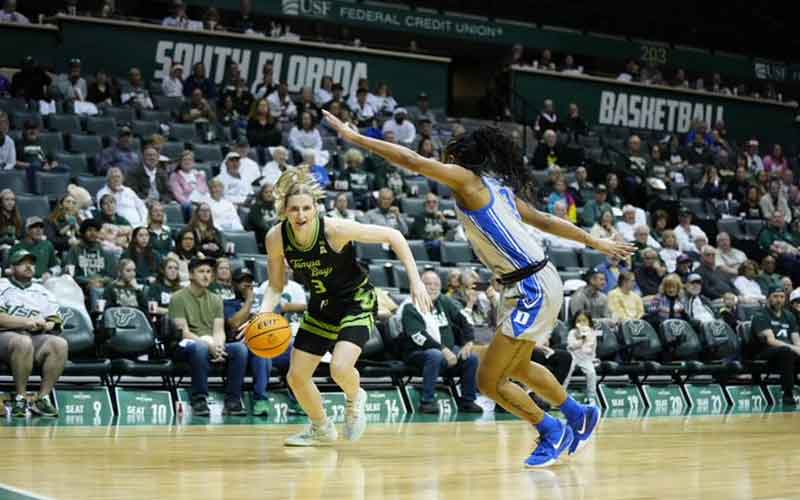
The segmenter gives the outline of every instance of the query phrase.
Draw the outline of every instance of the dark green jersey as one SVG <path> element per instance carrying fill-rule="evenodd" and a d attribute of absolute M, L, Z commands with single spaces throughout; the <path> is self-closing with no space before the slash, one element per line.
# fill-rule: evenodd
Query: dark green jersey
<path fill-rule="evenodd" d="M 356 260 L 354 247 L 350 242 L 339 252 L 332 249 L 325 237 L 325 217 L 319 217 L 311 243 L 303 249 L 297 243 L 288 221 L 284 221 L 281 228 L 284 254 L 294 273 L 295 280 L 299 281 L 311 294 L 311 303 L 325 300 L 333 300 L 352 297 L 356 290 L 367 281 L 367 274 Z"/>

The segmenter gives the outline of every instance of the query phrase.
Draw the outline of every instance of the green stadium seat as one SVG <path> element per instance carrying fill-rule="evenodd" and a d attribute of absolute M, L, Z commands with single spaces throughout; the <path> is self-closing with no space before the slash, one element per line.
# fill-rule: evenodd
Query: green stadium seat
<path fill-rule="evenodd" d="M 125 357 L 135 357 L 148 353 L 153 349 L 155 342 L 154 332 L 147 318 L 143 312 L 137 309 L 128 307 L 112 307 L 105 310 L 102 319 L 102 324 L 107 340 L 103 346 L 110 354 Z"/>

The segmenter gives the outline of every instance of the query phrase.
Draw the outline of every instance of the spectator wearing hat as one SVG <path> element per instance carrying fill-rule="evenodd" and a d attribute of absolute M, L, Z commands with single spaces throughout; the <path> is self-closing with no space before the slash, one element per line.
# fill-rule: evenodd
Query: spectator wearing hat
<path fill-rule="evenodd" d="M 37 216 L 27 217 L 25 225 L 26 233 L 25 237 L 10 250 L 9 254 L 13 254 L 17 251 L 22 250 L 26 251 L 35 258 L 34 277 L 46 281 L 52 274 L 56 274 L 60 271 L 59 262 L 53 244 L 44 237 L 45 224 L 43 219 Z"/>
<path fill-rule="evenodd" d="M 240 136 L 236 142 L 232 146 L 232 151 L 236 153 L 240 156 L 240 165 L 239 170 L 243 182 L 255 189 L 257 182 L 262 176 L 261 169 L 256 161 L 252 160 L 249 156 L 250 150 L 249 144 L 246 137 Z"/>
<path fill-rule="evenodd" d="M 316 152 L 321 152 L 323 148 L 323 143 L 319 131 L 315 125 L 311 113 L 307 111 L 303 111 L 300 115 L 300 123 L 292 127 L 289 136 L 289 145 L 291 149 L 297 157 L 301 156 L 303 151 L 307 149 L 312 149 Z"/>
<path fill-rule="evenodd" d="M 245 267 L 240 267 L 233 274 L 233 283 L 235 291 L 235 298 L 224 301 L 224 312 L 228 342 L 235 342 L 241 339 L 242 333 L 238 330 L 245 322 L 252 318 L 256 296 L 253 285 L 254 278 L 250 270 Z M 253 378 L 253 416 L 259 416 L 264 417 L 268 416 L 269 405 L 267 394 L 270 372 L 272 368 L 273 360 L 259 357 L 248 351 L 247 363 Z M 275 360 L 288 369 L 290 349 Z"/>
<path fill-rule="evenodd" d="M 240 170 L 240 164 L 241 156 L 237 153 L 232 151 L 227 154 L 220 167 L 220 174 L 215 179 L 222 183 L 223 189 L 223 197 L 227 200 L 236 205 L 242 205 L 253 192 L 252 184 L 247 182 L 242 176 Z"/>
<path fill-rule="evenodd" d="M 795 380 L 795 375 L 800 369 L 800 332 L 795 316 L 785 308 L 785 293 L 782 287 L 772 287 L 769 291 L 766 306 L 753 317 L 751 327 L 753 335 L 759 340 L 759 351 L 755 358 L 767 361 L 771 370 L 778 372 L 781 376 L 781 383 L 783 390 L 783 406 L 796 406 L 793 391 Z"/>
<path fill-rule="evenodd" d="M 789 295 L 789 309 L 793 314 L 798 325 L 800 325 L 800 288 L 795 288 Z"/>
<path fill-rule="evenodd" d="M 608 308 L 611 318 L 620 322 L 630 320 L 641 319 L 644 315 L 644 308 L 642 299 L 634 290 L 636 286 L 635 274 L 626 271 L 619 274 L 618 286 L 609 292 L 608 297 Z"/>
<path fill-rule="evenodd" d="M 434 126 L 437 122 L 435 114 L 430 108 L 429 96 L 425 92 L 421 92 L 417 98 L 417 104 L 408 108 L 409 114 L 409 119 L 415 123 L 419 123 L 423 120 L 429 120 Z"/>
<path fill-rule="evenodd" d="M 703 294 L 703 279 L 698 273 L 692 273 L 687 278 L 685 287 L 686 295 L 686 310 L 689 320 L 700 324 L 716 320 L 709 300 Z"/>
<path fill-rule="evenodd" d="M 394 110 L 392 119 L 386 121 L 383 126 L 383 133 L 390 131 L 394 132 L 397 143 L 409 147 L 414 141 L 416 137 L 416 129 L 413 123 L 409 120 L 407 120 L 407 113 L 405 108 L 399 107 Z"/>
<path fill-rule="evenodd" d="M 700 236 L 707 238 L 706 234 L 697 226 L 692 224 L 692 212 L 686 207 L 681 207 L 679 211 L 679 225 L 675 227 L 674 231 L 678 241 L 679 249 L 683 252 L 696 252 L 695 240 Z"/>
<path fill-rule="evenodd" d="M 100 189 L 96 195 L 97 200 L 102 200 L 104 195 L 109 194 L 113 196 L 116 201 L 116 213 L 128 221 L 133 228 L 146 225 L 147 221 L 147 209 L 143 201 L 131 188 L 124 185 L 125 176 L 120 168 L 114 167 L 110 167 L 106 175 L 107 184 Z"/>
<path fill-rule="evenodd" d="M 28 408 L 37 416 L 57 417 L 59 413 L 47 398 L 62 373 L 68 357 L 68 344 L 60 335 L 63 322 L 55 296 L 43 286 L 32 281 L 36 257 L 22 248 L 10 255 L 11 277 L 0 279 L 0 361 L 9 365 L 15 385 L 15 394 L 11 406 L 11 416 L 25 419 Z M 38 392 L 29 406 L 26 396 L 28 378 L 34 366 L 41 367 L 41 384 Z"/>
<path fill-rule="evenodd" d="M 162 91 L 165 96 L 170 97 L 183 97 L 183 65 L 173 63 L 170 69 L 169 76 L 162 81 Z"/>
<path fill-rule="evenodd" d="M 571 296 L 570 305 L 570 317 L 574 317 L 579 312 L 587 312 L 594 318 L 606 318 L 610 317 L 608 305 L 608 296 L 602 291 L 606 288 L 605 275 L 599 271 L 591 271 L 587 285 L 579 289 Z"/>
<path fill-rule="evenodd" d="M 95 219 L 87 219 L 81 223 L 80 230 L 81 241 L 75 246 L 71 247 L 65 256 L 63 262 L 66 269 L 70 271 L 70 266 L 74 266 L 74 277 L 77 283 L 84 287 L 93 288 L 101 288 L 111 280 L 114 275 L 116 260 L 111 253 L 103 249 L 99 241 L 100 233 L 102 229 L 101 223 Z"/>
<path fill-rule="evenodd" d="M 139 153 L 135 151 L 132 145 L 132 129 L 126 126 L 119 129 L 118 140 L 107 148 L 103 150 L 96 156 L 95 163 L 96 171 L 97 175 L 105 175 L 110 167 L 120 167 L 124 172 L 128 172 L 135 168 L 141 163 L 142 159 Z"/>
<path fill-rule="evenodd" d="M 14 140 L 8 135 L 9 125 L 8 115 L 4 111 L 0 111 L 0 170 L 11 170 L 17 167 L 17 154 Z"/>
<path fill-rule="evenodd" d="M 126 181 L 126 185 L 132 189 L 141 199 L 148 201 L 158 201 L 165 204 L 173 201 L 173 197 L 165 169 L 159 166 L 159 153 L 157 148 L 150 143 L 143 148 L 143 160 L 141 164 L 129 171 Z"/>
<path fill-rule="evenodd" d="M 247 364 L 248 350 L 242 342 L 226 342 L 224 310 L 222 298 L 210 292 L 214 263 L 214 259 L 194 258 L 189 262 L 190 283 L 188 287 L 175 293 L 171 299 L 168 315 L 173 321 L 181 339 L 174 354 L 176 360 L 189 362 L 192 380 L 191 401 L 193 416 L 209 416 L 208 401 L 208 378 L 212 363 L 226 364 L 226 378 L 224 415 L 246 415 L 241 402 L 241 392 Z"/>

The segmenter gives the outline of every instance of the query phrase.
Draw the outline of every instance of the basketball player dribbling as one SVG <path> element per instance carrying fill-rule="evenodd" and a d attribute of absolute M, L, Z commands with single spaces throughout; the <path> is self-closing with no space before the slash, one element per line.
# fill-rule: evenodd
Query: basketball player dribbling
<path fill-rule="evenodd" d="M 345 438 L 352 441 L 360 438 L 366 427 L 365 407 L 367 394 L 360 386 L 360 377 L 355 365 L 374 325 L 374 315 L 377 309 L 377 297 L 365 271 L 356 260 L 353 242 L 388 244 L 406 269 L 409 279 L 411 298 L 420 310 L 430 311 L 431 300 L 420 277 L 408 243 L 398 230 L 325 217 L 318 212 L 317 203 L 325 194 L 307 169 L 297 168 L 284 172 L 275 184 L 276 208 L 281 221 L 269 231 L 266 237 L 269 283 L 261 307 L 261 312 L 279 312 L 280 296 L 286 281 L 286 262 L 292 268 L 295 277 L 310 293 L 309 304 L 295 339 L 287 378 L 293 393 L 312 422 L 302 432 L 285 440 L 286 446 L 315 446 L 332 444 L 338 437 L 334 424 L 326 417 L 320 393 L 312 379 L 315 370 L 326 352 L 331 351 L 330 374 L 346 395 Z"/>
<path fill-rule="evenodd" d="M 554 266 L 548 261 L 540 244 L 525 225 L 590 246 L 607 255 L 627 257 L 634 249 L 627 243 L 595 238 L 569 222 L 535 210 L 534 179 L 530 171 L 523 163 L 518 148 L 510 138 L 494 127 L 484 127 L 450 141 L 445 152 L 446 163 L 423 157 L 402 146 L 362 136 L 329 113 L 323 112 L 328 122 L 344 140 L 381 156 L 391 164 L 411 170 L 450 187 L 456 200 L 458 217 L 477 256 L 505 285 L 502 298 L 501 322 L 492 341 L 482 354 L 478 374 L 478 384 L 480 391 L 514 414 L 534 425 L 539 434 L 538 444 L 524 464 L 529 467 L 544 467 L 554 464 L 563 452 L 575 453 L 591 438 L 601 415 L 596 407 L 580 405 L 572 398 L 545 367 L 530 361 L 533 348 L 553 328 L 563 302 L 563 284 Z M 561 411 L 567 419 L 566 424 L 542 411 L 512 379 L 523 383 Z"/>

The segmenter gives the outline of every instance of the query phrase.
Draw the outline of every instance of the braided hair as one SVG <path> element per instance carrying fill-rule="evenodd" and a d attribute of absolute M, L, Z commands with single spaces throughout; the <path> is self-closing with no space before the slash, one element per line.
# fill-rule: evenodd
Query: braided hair
<path fill-rule="evenodd" d="M 446 157 L 452 156 L 457 164 L 471 171 L 478 176 L 488 175 L 497 179 L 504 185 L 512 189 L 517 196 L 529 203 L 534 204 L 536 200 L 536 190 L 535 179 L 531 171 L 523 164 L 521 151 L 517 143 L 500 129 L 493 126 L 484 126 L 468 134 L 464 134 L 453 140 L 447 145 L 445 152 Z"/>

